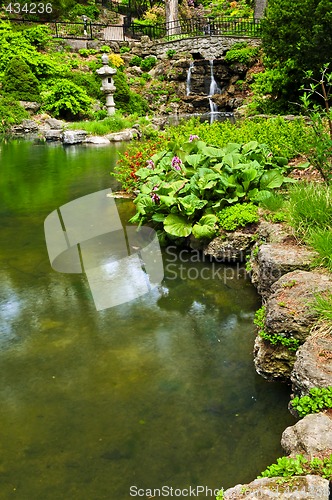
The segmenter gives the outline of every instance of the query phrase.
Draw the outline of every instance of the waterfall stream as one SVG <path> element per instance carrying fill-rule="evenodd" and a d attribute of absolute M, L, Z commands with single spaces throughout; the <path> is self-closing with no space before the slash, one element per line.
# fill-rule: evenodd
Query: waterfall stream
<path fill-rule="evenodd" d="M 186 88 L 186 95 L 188 96 L 190 95 L 191 87 L 191 76 L 192 70 L 194 67 L 194 62 L 190 62 L 190 65 L 187 73 Z"/>
<path fill-rule="evenodd" d="M 218 85 L 214 76 L 214 65 L 213 60 L 209 60 L 210 70 L 210 81 L 209 90 L 207 95 L 209 104 L 210 120 L 211 124 L 215 120 L 216 116 L 216 113 L 218 113 L 218 108 L 217 104 L 213 102 L 212 97 L 214 94 L 221 93 L 221 90 Z M 188 97 L 191 93 L 191 85 L 192 71 L 194 67 L 194 63 L 192 60 L 187 71 L 186 86 L 186 94 Z"/>

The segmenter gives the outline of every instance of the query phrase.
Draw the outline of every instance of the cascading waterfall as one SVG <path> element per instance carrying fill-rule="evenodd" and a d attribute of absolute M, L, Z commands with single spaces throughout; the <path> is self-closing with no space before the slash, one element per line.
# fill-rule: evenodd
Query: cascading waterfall
<path fill-rule="evenodd" d="M 218 108 L 216 104 L 213 102 L 211 97 L 215 94 L 221 92 L 221 90 L 218 86 L 216 81 L 214 77 L 214 73 L 213 60 L 209 60 L 210 66 L 210 82 L 209 93 L 208 97 L 210 109 L 211 117 L 211 122 L 213 121 L 214 113 L 218 113 Z"/>
<path fill-rule="evenodd" d="M 188 96 L 190 95 L 191 87 L 191 76 L 192 70 L 194 67 L 194 62 L 190 62 L 190 64 L 189 68 L 187 72 L 186 89 L 186 95 Z"/>
<path fill-rule="evenodd" d="M 214 77 L 214 73 L 213 60 L 211 60 L 209 61 L 210 65 L 210 81 L 209 96 L 211 96 L 217 93 L 220 93 L 221 91 L 221 90 L 218 86 L 216 81 Z"/>

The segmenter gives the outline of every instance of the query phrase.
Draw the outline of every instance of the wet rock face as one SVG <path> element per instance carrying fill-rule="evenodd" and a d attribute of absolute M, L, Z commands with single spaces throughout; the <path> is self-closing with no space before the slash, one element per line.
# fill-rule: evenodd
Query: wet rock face
<path fill-rule="evenodd" d="M 309 414 L 294 425 L 286 428 L 282 435 L 281 444 L 286 453 L 294 457 L 298 454 L 313 456 L 317 456 L 321 452 L 328 450 L 332 451 L 332 419 L 327 413 Z"/>
<path fill-rule="evenodd" d="M 312 335 L 299 349 L 296 354 L 296 360 L 291 375 L 292 389 L 294 394 L 300 396 L 307 395 L 312 387 L 318 387 L 320 388 L 332 386 L 332 339 L 331 334 L 322 328 Z"/>
<path fill-rule="evenodd" d="M 270 342 L 266 341 L 259 336 L 257 336 L 254 345 L 254 362 L 257 373 L 267 379 L 273 381 L 284 381 L 289 378 L 296 358 L 295 352 L 282 345 L 272 345 Z"/>
<path fill-rule="evenodd" d="M 315 253 L 305 248 L 296 245 L 280 243 L 268 243 L 260 246 L 256 258 L 256 262 L 253 266 L 252 283 L 256 286 L 258 291 L 266 299 L 270 293 L 271 285 L 285 274 L 297 270 L 309 270 L 311 261 L 315 257 Z"/>
<path fill-rule="evenodd" d="M 223 262 L 244 262 L 249 251 L 253 243 L 253 234 L 249 232 L 239 230 L 232 232 L 226 232 L 221 236 L 215 238 L 203 249 L 204 255 L 209 255 Z"/>
<path fill-rule="evenodd" d="M 313 475 L 305 476 L 293 476 L 288 482 L 283 478 L 278 477 L 272 478 L 265 478 L 257 479 L 250 483 L 245 485 L 238 485 L 225 491 L 223 496 L 224 500 L 241 500 L 245 498 L 255 500 L 261 499 L 290 500 L 329 500 L 329 481 L 319 476 Z"/>

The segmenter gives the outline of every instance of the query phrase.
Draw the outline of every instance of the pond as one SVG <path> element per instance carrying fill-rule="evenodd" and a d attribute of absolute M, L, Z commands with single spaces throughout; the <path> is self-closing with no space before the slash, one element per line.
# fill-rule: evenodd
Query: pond
<path fill-rule="evenodd" d="M 64 274 L 56 272 L 50 266 L 44 236 L 44 219 L 56 208 L 77 198 L 116 185 L 108 173 L 115 164 L 117 147 L 101 147 L 49 145 L 20 140 L 1 142 L 1 222 L 0 361 L 1 365 L 0 448 L 0 498 L 24 500 L 127 500 L 142 488 L 142 498 L 148 498 L 145 490 L 165 486 L 179 489 L 203 485 L 211 490 L 250 481 L 281 454 L 280 437 L 285 427 L 294 422 L 287 410 L 289 391 L 286 385 L 268 383 L 255 373 L 252 356 L 254 338 L 253 313 L 260 305 L 259 297 L 240 269 L 212 264 L 171 248 L 164 252 L 165 277 L 161 285 L 135 300 L 101 311 L 96 311 L 86 277 L 82 274 Z M 130 201 L 116 200 L 120 214 L 124 221 L 133 208 Z M 209 494 L 200 498 L 215 498 Z"/>

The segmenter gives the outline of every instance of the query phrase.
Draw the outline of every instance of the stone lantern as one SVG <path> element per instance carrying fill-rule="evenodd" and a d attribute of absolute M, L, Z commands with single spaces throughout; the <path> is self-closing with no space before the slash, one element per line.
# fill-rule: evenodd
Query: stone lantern
<path fill-rule="evenodd" d="M 108 115 L 113 115 L 115 112 L 115 105 L 113 95 L 116 89 L 113 80 L 112 75 L 116 74 L 116 70 L 108 65 L 109 60 L 107 54 L 102 54 L 102 60 L 103 66 L 99 69 L 96 70 L 96 72 L 102 79 L 101 89 L 106 95 L 106 106 Z"/>

